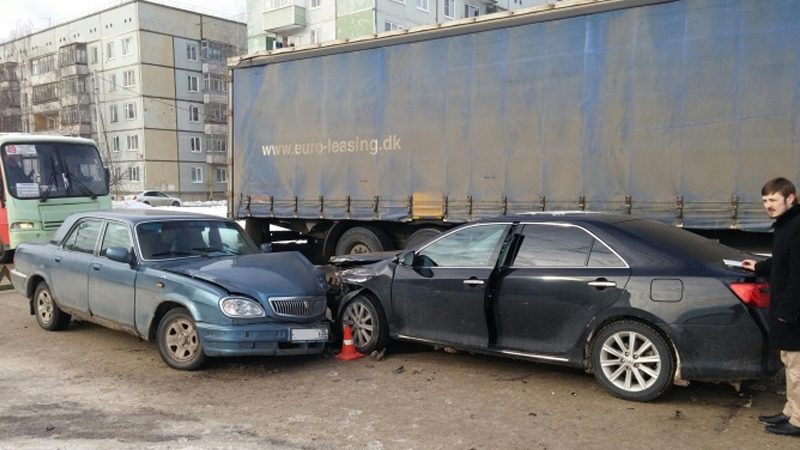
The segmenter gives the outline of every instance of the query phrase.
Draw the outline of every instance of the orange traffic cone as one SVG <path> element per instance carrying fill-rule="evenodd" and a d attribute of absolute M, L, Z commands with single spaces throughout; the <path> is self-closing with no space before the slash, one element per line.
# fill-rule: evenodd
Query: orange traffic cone
<path fill-rule="evenodd" d="M 337 359 L 348 361 L 363 357 L 365 355 L 358 352 L 355 347 L 353 343 L 352 337 L 352 333 L 349 325 L 345 325 L 344 329 L 343 344 L 341 352 L 334 357 Z"/>

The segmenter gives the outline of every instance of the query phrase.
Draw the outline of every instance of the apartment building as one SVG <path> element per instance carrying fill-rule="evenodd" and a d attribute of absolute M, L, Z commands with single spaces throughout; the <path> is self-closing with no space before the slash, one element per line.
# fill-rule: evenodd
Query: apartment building
<path fill-rule="evenodd" d="M 247 47 L 248 53 L 291 46 L 297 46 L 409 28 L 420 25 L 437 23 L 496 12 L 553 3 L 561 0 L 247 0 Z"/>
<path fill-rule="evenodd" d="M 118 196 L 146 189 L 158 189 L 188 200 L 222 199 L 227 188 L 227 57 L 244 52 L 246 44 L 246 25 L 236 21 L 141 0 L 131 0 L 88 15 L 0 44 L 0 132 L 25 132 L 89 137 L 98 142 L 111 173 L 112 192 Z"/>

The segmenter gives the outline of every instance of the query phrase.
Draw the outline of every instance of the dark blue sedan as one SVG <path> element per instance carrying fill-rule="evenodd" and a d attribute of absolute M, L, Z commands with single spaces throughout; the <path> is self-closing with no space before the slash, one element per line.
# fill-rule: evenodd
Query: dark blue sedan
<path fill-rule="evenodd" d="M 595 375 L 600 384 L 614 395 L 628 400 L 647 401 L 662 395 L 672 384 L 687 384 L 687 380 L 736 381 L 761 377 L 776 372 L 776 356 L 768 350 L 766 330 L 769 295 L 765 284 L 740 268 L 730 267 L 745 257 L 742 253 L 678 228 L 635 216 L 586 213 L 539 213 L 470 223 L 435 237 L 415 249 L 369 265 L 356 265 L 369 259 L 369 254 L 340 257 L 338 262 L 344 294 L 332 303 L 340 327 L 350 325 L 356 348 L 364 354 L 384 348 L 391 339 L 413 341 L 464 350 L 582 368 Z"/>
<path fill-rule="evenodd" d="M 124 210 L 74 214 L 67 219 L 50 242 L 21 244 L 15 253 L 15 267 L 11 274 L 14 287 L 30 299 L 31 312 L 42 328 L 53 331 L 65 329 L 74 317 L 132 333 L 146 340 L 156 340 L 162 359 L 171 367 L 184 370 L 199 369 L 207 356 L 288 355 L 321 353 L 328 339 L 329 327 L 325 320 L 327 285 L 324 273 L 297 252 L 263 253 L 234 221 L 218 217 L 156 210 Z"/>

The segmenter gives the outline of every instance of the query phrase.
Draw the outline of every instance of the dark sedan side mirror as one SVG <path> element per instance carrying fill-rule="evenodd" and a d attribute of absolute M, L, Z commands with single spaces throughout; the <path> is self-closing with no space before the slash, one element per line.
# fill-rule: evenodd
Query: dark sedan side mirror
<path fill-rule="evenodd" d="M 269 243 L 262 243 L 260 246 L 261 251 L 264 253 L 271 253 L 273 249 L 272 250 L 272 245 Z"/>
<path fill-rule="evenodd" d="M 410 251 L 405 253 L 400 256 L 400 260 L 401 262 L 404 266 L 413 267 L 415 258 L 415 253 L 412 251 Z"/>
<path fill-rule="evenodd" d="M 132 255 L 129 250 L 123 247 L 109 247 L 106 252 L 105 256 L 110 259 L 118 262 L 131 264 L 132 260 Z"/>

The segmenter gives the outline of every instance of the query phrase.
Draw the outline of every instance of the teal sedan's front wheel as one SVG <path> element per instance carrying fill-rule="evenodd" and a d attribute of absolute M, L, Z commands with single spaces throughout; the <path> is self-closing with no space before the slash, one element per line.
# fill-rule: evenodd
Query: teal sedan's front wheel
<path fill-rule="evenodd" d="M 187 308 L 176 308 L 171 310 L 161 319 L 157 332 L 157 341 L 160 355 L 166 364 L 173 368 L 180 370 L 196 370 L 202 365 L 206 358 L 194 320 Z"/>

